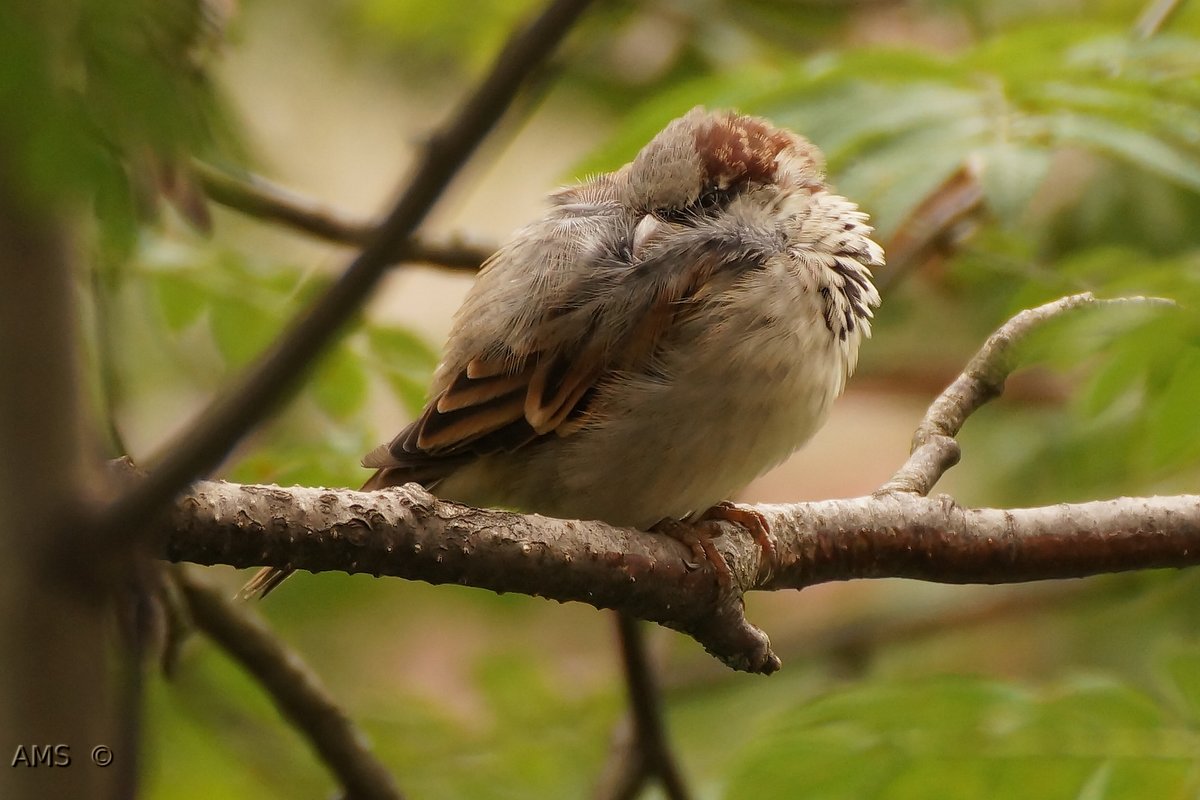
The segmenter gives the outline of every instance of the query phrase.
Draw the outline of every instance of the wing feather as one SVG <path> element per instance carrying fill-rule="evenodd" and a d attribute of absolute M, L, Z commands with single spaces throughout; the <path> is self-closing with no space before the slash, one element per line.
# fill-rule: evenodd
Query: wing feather
<path fill-rule="evenodd" d="M 513 392 L 469 407 L 443 413 L 436 411 L 436 404 L 431 407 L 434 412 L 426 417 L 417 438 L 417 449 L 427 452 L 435 453 L 460 449 L 483 436 L 523 419 L 524 398 L 521 392 Z"/>
<path fill-rule="evenodd" d="M 555 430 L 574 409 L 586 391 L 597 382 L 605 370 L 605 365 L 599 354 L 593 350 L 576 356 L 566 353 L 550 354 L 543 358 L 533 372 L 525 399 L 524 416 L 537 433 L 544 434 Z"/>
<path fill-rule="evenodd" d="M 569 202 L 556 208 L 544 223 L 549 231 L 530 230 L 519 241 L 539 241 L 546 269 L 529 268 L 527 251 L 521 246 L 499 252 L 479 278 L 457 319 L 448 353 L 435 379 L 433 396 L 421 416 L 387 445 L 371 452 L 363 464 L 391 472 L 381 484 L 400 483 L 416 472 L 425 474 L 438 463 L 450 470 L 473 458 L 502 450 L 511 451 L 545 436 L 570 436 L 589 423 L 589 406 L 616 372 L 643 367 L 669 333 L 674 320 L 706 293 L 714 276 L 723 271 L 737 272 L 763 265 L 771 236 L 747 237 L 744 230 L 679 231 L 643 260 L 634 262 L 629 246 L 637 218 L 616 218 L 611 207 L 596 207 L 594 219 Z M 593 233 L 608 232 L 606 246 L 580 253 L 577 236 L 565 238 L 561 226 L 593 225 Z M 504 324 L 496 324 L 489 301 L 514 310 Z M 486 331 L 474 324 L 478 315 L 492 314 Z M 515 302 L 514 292 L 524 293 L 522 302 Z M 527 295 L 534 294 L 541 302 L 531 303 Z M 560 248 L 547 255 L 545 247 Z"/>
<path fill-rule="evenodd" d="M 482 378 L 472 378 L 468 368 L 456 377 L 449 387 L 436 401 L 437 412 L 443 414 L 473 407 L 504 396 L 524 387 L 530 381 L 526 371 L 510 374 L 499 373 Z"/>

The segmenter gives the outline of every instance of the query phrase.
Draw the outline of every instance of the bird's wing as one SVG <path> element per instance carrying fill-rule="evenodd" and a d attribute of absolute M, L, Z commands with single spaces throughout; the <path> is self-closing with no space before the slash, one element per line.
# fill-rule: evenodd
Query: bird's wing
<path fill-rule="evenodd" d="M 643 259 L 637 248 L 668 223 L 641 223 L 616 207 L 584 208 L 566 204 L 526 230 L 487 264 L 459 313 L 429 401 L 419 418 L 364 459 L 363 465 L 393 472 L 381 486 L 407 480 L 429 483 L 482 454 L 517 449 L 543 436 L 569 436 L 587 423 L 589 402 L 603 382 L 619 371 L 642 368 L 677 318 L 699 297 L 716 272 L 759 267 L 765 256 L 736 231 L 677 226 Z M 530 267 L 531 257 L 544 259 Z"/>

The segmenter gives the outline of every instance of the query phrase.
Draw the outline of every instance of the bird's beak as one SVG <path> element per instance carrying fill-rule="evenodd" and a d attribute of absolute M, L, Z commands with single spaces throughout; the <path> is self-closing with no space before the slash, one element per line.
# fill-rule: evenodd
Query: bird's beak
<path fill-rule="evenodd" d="M 650 246 L 664 233 L 666 226 L 664 222 L 652 214 L 645 214 L 635 227 L 632 242 L 632 254 L 634 262 L 642 260 Z"/>

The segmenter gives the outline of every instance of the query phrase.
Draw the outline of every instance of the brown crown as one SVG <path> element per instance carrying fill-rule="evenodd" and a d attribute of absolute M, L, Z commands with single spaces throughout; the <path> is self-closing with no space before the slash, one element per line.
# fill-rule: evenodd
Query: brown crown
<path fill-rule="evenodd" d="M 709 124 L 697 129 L 695 142 L 709 181 L 725 188 L 749 182 L 768 183 L 775 179 L 776 158 L 780 152 L 792 144 L 792 138 L 785 132 L 774 128 L 752 117 L 730 115 L 716 118 Z"/>

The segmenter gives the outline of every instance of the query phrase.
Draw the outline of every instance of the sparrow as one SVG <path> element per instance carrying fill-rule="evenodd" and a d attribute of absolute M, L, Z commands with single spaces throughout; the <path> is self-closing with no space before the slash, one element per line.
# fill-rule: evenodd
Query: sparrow
<path fill-rule="evenodd" d="M 548 212 L 518 232 L 483 265 L 454 322 L 424 410 L 417 419 L 362 460 L 375 471 L 364 491 L 416 482 L 448 501 L 667 532 L 709 559 L 726 582 L 730 571 L 711 543 L 713 520 L 738 521 L 771 553 L 765 521 L 752 510 L 725 502 L 754 479 L 787 458 L 821 426 L 853 370 L 880 298 L 871 275 L 884 261 L 865 214 L 826 184 L 823 155 L 810 141 L 761 118 L 697 107 L 667 125 L 624 167 L 552 193 Z M 291 571 L 266 567 L 247 585 L 242 594 L 266 594 Z"/>

